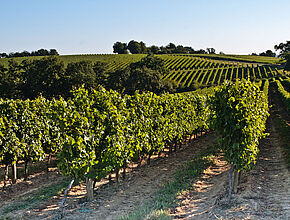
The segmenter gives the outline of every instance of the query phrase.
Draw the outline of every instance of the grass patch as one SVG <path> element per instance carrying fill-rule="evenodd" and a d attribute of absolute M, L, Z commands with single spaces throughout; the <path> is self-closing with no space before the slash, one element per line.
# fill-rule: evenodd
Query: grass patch
<path fill-rule="evenodd" d="M 36 207 L 42 202 L 52 198 L 54 196 L 64 191 L 68 184 L 68 180 L 64 179 L 64 180 L 58 183 L 54 183 L 48 186 L 42 188 L 38 191 L 34 193 L 28 194 L 30 195 L 25 195 L 21 197 L 13 203 L 10 204 L 3 208 L 1 214 L 3 215 L 16 211 L 30 208 L 34 208 Z M 2 219 L 4 218 L 0 217 L 0 220 Z"/>
<path fill-rule="evenodd" d="M 290 127 L 286 122 L 279 114 L 275 113 L 274 122 L 276 126 L 277 131 L 279 136 L 279 141 L 284 153 L 286 162 L 287 163 L 287 167 L 290 171 L 290 135 L 289 137 L 290 131 Z"/>
<path fill-rule="evenodd" d="M 122 220 L 126 220 L 147 219 L 145 220 L 156 219 L 165 220 L 172 219 L 168 214 L 168 210 L 178 204 L 176 197 L 184 191 L 192 188 L 192 184 L 194 179 L 200 175 L 206 168 L 213 164 L 215 156 L 219 151 L 217 146 L 210 146 L 205 150 L 190 161 L 185 163 L 183 167 L 174 174 L 174 181 L 166 183 L 163 187 L 154 194 L 153 198 L 147 201 L 133 212 L 127 215 L 117 218 L 117 219 Z"/>

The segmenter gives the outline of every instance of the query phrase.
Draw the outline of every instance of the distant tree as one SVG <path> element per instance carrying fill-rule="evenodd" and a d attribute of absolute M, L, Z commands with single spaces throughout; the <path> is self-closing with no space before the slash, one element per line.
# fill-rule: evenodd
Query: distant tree
<path fill-rule="evenodd" d="M 114 43 L 113 47 L 113 51 L 114 53 L 123 54 L 128 54 L 127 45 L 126 43 L 117 42 L 115 43 Z"/>
<path fill-rule="evenodd" d="M 138 54 L 142 53 L 142 49 L 140 43 L 136 42 L 138 41 L 131 40 L 128 44 L 127 48 L 130 52 L 132 54 Z"/>
<path fill-rule="evenodd" d="M 173 49 L 173 53 L 179 53 L 184 54 L 188 53 L 187 49 L 182 46 L 183 45 L 178 45 L 174 51 Z"/>
<path fill-rule="evenodd" d="M 143 54 L 147 53 L 147 48 L 145 43 L 141 41 L 139 44 L 140 44 L 141 50 L 142 55 Z"/>
<path fill-rule="evenodd" d="M 59 54 L 56 49 L 50 49 L 49 54 L 49 55 L 58 56 Z"/>
<path fill-rule="evenodd" d="M 225 53 L 221 51 L 219 53 L 220 55 L 224 55 Z"/>
<path fill-rule="evenodd" d="M 206 49 L 209 54 L 215 54 L 215 49 L 213 48 L 208 48 Z"/>
<path fill-rule="evenodd" d="M 130 64 L 129 68 L 130 70 L 130 74 L 126 82 L 126 91 L 131 94 L 137 90 L 144 91 L 151 91 L 157 93 L 157 94 L 172 89 L 171 83 L 162 79 L 162 76 L 168 73 L 168 69 L 166 68 L 163 60 L 159 58 L 152 55 L 149 55 L 142 59 L 138 62 Z"/>
<path fill-rule="evenodd" d="M 23 97 L 22 95 L 21 88 L 23 81 L 23 73 L 21 69 L 21 66 L 14 60 L 9 60 L 8 62 L 8 66 L 6 69 L 4 66 L 0 65 L 0 93 L 1 98 L 3 98 L 18 99 Z"/>
<path fill-rule="evenodd" d="M 290 41 L 286 41 L 286 43 L 281 43 L 277 45 L 274 46 L 274 48 L 276 51 L 280 51 L 279 56 L 280 57 L 286 57 L 283 55 L 285 55 L 290 52 Z"/>
<path fill-rule="evenodd" d="M 170 53 L 170 51 L 167 47 L 161 46 L 160 49 L 160 54 L 166 54 Z"/>
<path fill-rule="evenodd" d="M 24 52 L 19 53 L 19 57 L 29 57 L 31 55 L 30 52 L 26 51 L 22 51 Z"/>
<path fill-rule="evenodd" d="M 187 53 L 192 54 L 196 53 L 195 52 L 195 50 L 191 47 L 183 47 L 186 49 Z"/>
<path fill-rule="evenodd" d="M 253 53 L 250 55 L 254 56 L 258 56 L 258 54 L 257 53 Z"/>
<path fill-rule="evenodd" d="M 207 54 L 207 52 L 205 50 L 201 49 L 194 52 L 197 54 Z"/>
<path fill-rule="evenodd" d="M 64 63 L 55 57 L 46 57 L 41 59 L 26 63 L 26 70 L 24 76 L 24 81 L 25 83 L 23 87 L 23 92 L 25 97 L 33 99 L 41 94 L 48 98 L 59 95 L 62 95 L 65 89 L 64 86 L 64 79 L 65 81 L 64 74 L 65 72 Z"/>
<path fill-rule="evenodd" d="M 141 59 L 140 61 L 133 63 L 130 64 L 130 68 L 131 70 L 133 69 L 142 68 L 147 67 L 145 68 L 151 69 L 158 72 L 161 76 L 165 75 L 168 73 L 168 69 L 165 66 L 164 60 L 153 55 L 147 55 L 147 56 Z"/>
<path fill-rule="evenodd" d="M 174 43 L 170 43 L 165 47 L 170 50 L 175 50 L 176 49 L 176 45 Z"/>
<path fill-rule="evenodd" d="M 285 70 L 289 70 L 290 72 L 290 53 L 285 53 L 284 56 L 287 61 L 286 62 L 285 66 Z"/>
<path fill-rule="evenodd" d="M 83 84 L 87 89 L 92 88 L 96 88 L 97 83 L 96 82 L 96 73 L 94 70 L 94 66 L 92 62 L 90 61 L 81 61 L 77 62 L 69 63 L 66 68 L 65 73 L 67 85 L 66 91 L 70 91 L 71 89 L 75 87 L 79 87 Z"/>
<path fill-rule="evenodd" d="M 40 49 L 36 51 L 32 51 L 31 53 L 27 51 L 19 52 L 12 52 L 8 54 L 10 55 L 8 55 L 5 53 L 0 54 L 0 59 L 1 57 L 6 58 L 20 57 L 37 56 L 42 56 L 55 55 L 59 55 L 57 51 L 55 50 L 57 49 L 50 49 L 50 51 L 49 51 L 45 49 Z"/>
<path fill-rule="evenodd" d="M 276 57 L 276 53 L 275 53 L 270 50 L 265 51 L 267 52 L 263 52 L 258 55 L 261 56 L 265 56 L 272 57 Z"/>
<path fill-rule="evenodd" d="M 134 93 L 137 90 L 144 92 L 142 91 L 151 91 L 157 93 L 161 90 L 162 86 L 161 80 L 161 76 L 158 72 L 144 66 L 145 67 L 140 67 L 132 69 L 131 68 L 130 75 L 126 82 L 126 91 L 130 94 Z"/>
<path fill-rule="evenodd" d="M 150 53 L 150 52 L 154 54 L 159 54 L 160 52 L 160 48 L 158 46 L 152 45 L 151 47 L 147 48 L 147 52 Z"/>
<path fill-rule="evenodd" d="M 7 58 L 8 56 L 8 54 L 4 53 L 0 53 L 0 58 Z"/>
<path fill-rule="evenodd" d="M 129 67 L 124 69 L 119 69 L 115 71 L 109 72 L 108 75 L 106 86 L 109 89 L 113 89 L 118 91 L 122 93 L 125 91 L 127 81 L 130 75 L 130 69 Z"/>
<path fill-rule="evenodd" d="M 170 92 L 174 91 L 174 85 L 169 81 L 163 80 L 162 77 L 164 74 L 169 73 L 165 66 L 163 60 L 159 58 L 152 55 L 149 55 L 135 63 L 131 63 L 130 66 L 122 70 L 118 70 L 113 72 L 108 73 L 107 88 L 116 90 L 130 94 L 133 94 L 136 90 L 143 91 L 151 91 L 158 94 L 166 91 Z"/>
<path fill-rule="evenodd" d="M 102 62 L 98 61 L 94 63 L 93 68 L 93 69 L 95 73 L 95 81 L 97 85 L 101 85 L 105 86 L 106 81 L 107 77 L 106 70 L 106 63 L 104 63 Z"/>

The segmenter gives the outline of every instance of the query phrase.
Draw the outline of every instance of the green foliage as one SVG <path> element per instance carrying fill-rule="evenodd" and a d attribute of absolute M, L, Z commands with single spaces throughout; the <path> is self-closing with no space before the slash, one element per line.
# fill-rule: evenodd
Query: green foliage
<path fill-rule="evenodd" d="M 47 57 L 29 63 L 26 68 L 27 68 L 24 74 L 24 83 L 25 81 L 23 92 L 25 97 L 32 98 L 32 99 L 42 94 L 46 97 L 53 97 L 62 94 L 63 90 L 64 74 L 65 74 L 64 63 L 55 57 Z"/>
<path fill-rule="evenodd" d="M 113 51 L 114 53 L 123 54 L 127 54 L 128 52 L 127 48 L 127 44 L 125 43 L 117 42 L 115 43 L 114 43 L 113 47 Z"/>
<path fill-rule="evenodd" d="M 290 41 L 286 41 L 286 43 L 281 43 L 277 45 L 274 46 L 275 50 L 279 50 L 280 52 L 279 56 L 285 58 L 285 54 L 289 53 L 290 51 Z"/>
<path fill-rule="evenodd" d="M 276 80 L 276 82 L 275 80 L 278 91 L 279 94 L 288 112 L 290 112 L 290 93 L 286 91 L 281 83 L 281 82 Z"/>
<path fill-rule="evenodd" d="M 240 170 L 247 170 L 252 168 L 256 161 L 256 157 L 259 150 L 258 147 L 259 139 L 265 136 L 265 126 L 266 120 L 269 114 L 268 111 L 268 103 L 264 101 L 265 99 L 265 94 L 259 90 L 259 87 L 248 81 L 237 81 L 234 83 L 227 83 L 217 90 L 214 96 L 210 101 L 210 108 L 214 113 L 211 120 L 213 128 L 217 130 L 220 136 L 219 140 L 221 147 L 224 151 L 226 160 L 231 164 L 235 165 L 235 169 Z"/>
<path fill-rule="evenodd" d="M 148 55 L 147 57 L 141 59 L 139 62 L 131 63 L 130 66 L 123 70 L 117 70 L 113 72 L 109 73 L 107 87 L 112 89 L 116 89 L 121 92 L 125 92 L 132 95 L 135 91 L 151 91 L 157 94 L 168 91 L 169 92 L 173 92 L 173 84 L 169 81 L 165 79 L 162 79 L 162 76 L 168 73 L 168 71 L 165 66 L 163 60 L 159 58 L 152 55 Z"/>
<path fill-rule="evenodd" d="M 290 53 L 289 51 L 286 55 L 285 53 L 285 59 L 287 60 L 285 66 L 285 70 L 290 70 Z"/>
<path fill-rule="evenodd" d="M 178 143 L 187 135 L 191 135 L 196 132 L 208 129 L 208 111 L 205 104 L 207 97 L 196 93 L 172 94 L 165 94 L 158 96 L 150 92 L 140 94 L 136 92 L 133 96 L 123 95 L 117 92 L 102 89 L 89 91 L 82 88 L 73 91 L 72 98 L 66 101 L 61 98 L 57 100 L 53 99 L 49 100 L 41 97 L 34 100 L 0 100 L 0 163 L 8 165 L 20 160 L 31 161 L 43 160 L 47 155 L 58 153 L 59 162 L 58 166 L 65 175 L 79 179 L 87 178 L 102 178 L 109 172 L 124 165 L 136 159 L 136 154 L 144 158 L 159 152 L 165 147 L 172 143 Z"/>
<path fill-rule="evenodd" d="M 89 61 L 79 61 L 81 62 L 69 63 L 67 66 L 65 72 L 66 80 L 64 80 L 64 83 L 67 83 L 67 88 L 64 89 L 64 91 L 70 91 L 72 88 L 77 87 L 84 85 L 87 89 L 96 87 L 96 73 L 95 73 L 93 64 Z"/>
<path fill-rule="evenodd" d="M 9 60 L 7 69 L 3 66 L 0 66 L 0 90 L 1 98 L 17 98 L 22 97 L 21 94 L 21 88 L 23 84 L 23 73 L 21 69 L 21 65 L 20 65 L 14 60 Z"/>

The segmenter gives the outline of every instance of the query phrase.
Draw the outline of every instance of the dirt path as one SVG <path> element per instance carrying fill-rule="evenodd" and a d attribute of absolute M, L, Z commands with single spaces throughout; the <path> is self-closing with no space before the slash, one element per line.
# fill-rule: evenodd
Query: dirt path
<path fill-rule="evenodd" d="M 280 148 L 279 137 L 274 124 L 272 114 L 268 121 L 268 132 L 271 134 L 263 140 L 260 145 L 261 150 L 256 165 L 252 171 L 243 174 L 241 180 L 238 193 L 233 195 L 232 204 L 228 205 L 225 201 L 226 190 L 227 186 L 225 183 L 228 177 L 228 168 L 222 158 L 218 158 L 214 166 L 210 167 L 201 178 L 194 183 L 195 188 L 179 197 L 180 205 L 171 211 L 171 216 L 175 219 L 290 219 L 290 173 L 286 166 L 283 156 L 282 149 Z M 276 96 L 272 98 L 277 102 Z M 281 107 L 280 105 L 276 105 L 275 108 Z"/>

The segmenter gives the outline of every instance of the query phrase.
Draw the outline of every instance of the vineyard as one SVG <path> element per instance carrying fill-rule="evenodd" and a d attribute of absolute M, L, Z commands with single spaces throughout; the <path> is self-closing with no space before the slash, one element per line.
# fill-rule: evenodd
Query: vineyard
<path fill-rule="evenodd" d="M 192 86 L 194 82 L 198 83 L 205 86 L 220 85 L 227 80 L 232 81 L 236 79 L 248 79 L 252 81 L 276 77 L 279 73 L 277 68 L 274 68 L 268 65 L 267 66 L 254 64 L 234 63 L 215 61 L 203 58 L 194 58 L 180 56 L 176 56 L 176 57 L 166 60 L 166 66 L 170 71 L 169 75 L 164 76 L 165 79 L 169 79 L 175 81 L 179 85 L 186 88 Z"/>
<path fill-rule="evenodd" d="M 277 64 L 280 60 L 277 58 L 272 58 L 252 56 L 239 56 L 233 55 L 229 56 L 213 55 L 156 55 L 159 57 L 165 62 L 165 66 L 169 69 L 169 73 L 162 78 L 173 81 L 178 85 L 176 86 L 186 89 L 192 89 L 195 85 L 204 86 L 211 86 L 220 85 L 227 80 L 232 81 L 236 79 L 247 79 L 253 81 L 263 80 L 280 76 L 279 67 Z M 106 69 L 108 72 L 122 69 L 125 69 L 130 63 L 139 61 L 147 55 L 140 54 L 134 55 L 125 54 L 120 55 L 69 55 L 59 56 L 59 59 L 64 62 L 65 65 L 72 62 L 85 61 L 93 61 L 91 62 L 99 61 L 106 64 Z M 0 65 L 8 65 L 8 59 L 0 59 Z M 16 61 L 20 62 L 28 58 L 12 58 Z M 30 59 L 40 59 L 43 57 L 31 57 Z"/>
<path fill-rule="evenodd" d="M 190 88 L 197 84 L 207 87 L 188 92 L 171 94 L 167 93 L 157 95 L 151 92 L 135 93 L 131 95 L 105 89 L 100 87 L 96 90 L 88 90 L 82 87 L 74 90 L 71 98 L 47 99 L 41 96 L 33 100 L 7 99 L 0 99 L 0 167 L 3 172 L 3 180 L 1 184 L 4 190 L 8 189 L 23 177 L 24 181 L 29 180 L 30 168 L 34 163 L 47 162 L 47 172 L 50 165 L 50 158 L 54 158 L 58 170 L 70 180 L 68 191 L 76 181 L 85 184 L 86 201 L 93 201 L 95 185 L 101 180 L 106 179 L 111 183 L 113 176 L 116 182 L 120 182 L 120 173 L 125 180 L 128 167 L 137 164 L 139 168 L 145 161 L 149 166 L 152 159 L 164 154 L 169 156 L 176 152 L 184 145 L 189 145 L 203 135 L 215 132 L 218 136 L 217 152 L 222 151 L 224 160 L 230 165 L 228 197 L 230 202 L 232 192 L 237 193 L 241 171 L 245 172 L 253 169 L 258 157 L 260 141 L 266 137 L 266 122 L 269 115 L 269 87 L 273 87 L 283 102 L 286 111 L 290 112 L 290 82 L 287 76 L 281 74 L 277 66 L 254 63 L 219 60 L 204 57 L 160 55 L 169 71 L 163 78 L 175 81 L 178 86 L 185 88 Z M 99 55 L 98 60 L 107 63 L 106 68 L 110 71 L 125 68 L 131 63 L 139 60 L 146 55 L 133 56 L 127 55 Z M 78 60 L 80 56 L 60 56 L 68 62 Z M 18 164 L 23 164 L 23 176 L 19 178 Z M 60 206 L 62 217 L 66 194 Z M 83 56 L 95 61 L 96 56 Z"/>

